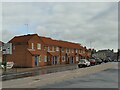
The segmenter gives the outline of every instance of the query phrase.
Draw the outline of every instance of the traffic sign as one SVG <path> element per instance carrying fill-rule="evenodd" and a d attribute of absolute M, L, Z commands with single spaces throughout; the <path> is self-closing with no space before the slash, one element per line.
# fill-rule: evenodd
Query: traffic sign
<path fill-rule="evenodd" d="M 12 54 L 12 43 L 4 43 L 2 47 L 2 53 L 5 54 Z"/>

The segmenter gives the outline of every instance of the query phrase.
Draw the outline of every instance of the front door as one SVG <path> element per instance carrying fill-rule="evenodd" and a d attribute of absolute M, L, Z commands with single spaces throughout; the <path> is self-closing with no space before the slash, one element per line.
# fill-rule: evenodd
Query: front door
<path fill-rule="evenodd" d="M 38 66 L 38 56 L 36 56 L 38 55 L 34 56 L 34 62 L 35 66 Z"/>
<path fill-rule="evenodd" d="M 69 58 L 71 59 L 70 62 L 72 65 L 74 62 L 74 58 L 73 57 Z"/>

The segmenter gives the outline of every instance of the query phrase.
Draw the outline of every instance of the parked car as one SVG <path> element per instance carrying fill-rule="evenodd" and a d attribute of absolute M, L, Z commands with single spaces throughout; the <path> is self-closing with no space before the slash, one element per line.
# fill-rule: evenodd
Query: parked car
<path fill-rule="evenodd" d="M 102 60 L 98 58 L 95 59 L 96 63 L 97 64 L 101 64 L 102 62 Z"/>
<path fill-rule="evenodd" d="M 86 59 L 80 59 L 80 60 L 78 64 L 79 69 L 81 67 L 83 67 L 90 66 L 90 62 Z"/>
<path fill-rule="evenodd" d="M 109 62 L 109 60 L 107 59 L 105 59 L 104 62 L 105 63 Z"/>
<path fill-rule="evenodd" d="M 90 65 L 96 65 L 97 64 L 95 60 L 96 59 L 89 59 Z"/>

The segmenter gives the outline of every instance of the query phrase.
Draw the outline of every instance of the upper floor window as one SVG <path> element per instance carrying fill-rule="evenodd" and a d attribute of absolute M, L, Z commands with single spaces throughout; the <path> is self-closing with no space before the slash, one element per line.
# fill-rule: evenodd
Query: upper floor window
<path fill-rule="evenodd" d="M 46 50 L 46 46 L 44 46 L 44 52 Z"/>
<path fill-rule="evenodd" d="M 59 51 L 59 47 L 56 47 L 56 51 Z"/>
<path fill-rule="evenodd" d="M 69 48 L 69 52 L 70 54 L 70 50 Z"/>
<path fill-rule="evenodd" d="M 54 45 L 52 48 L 52 51 L 54 51 Z"/>
<path fill-rule="evenodd" d="M 79 53 L 81 53 L 81 50 L 79 50 Z"/>
<path fill-rule="evenodd" d="M 74 53 L 74 49 L 70 50 L 73 52 L 71 53 Z"/>
<path fill-rule="evenodd" d="M 50 51 L 50 47 L 48 45 L 48 51 Z"/>
<path fill-rule="evenodd" d="M 33 50 L 34 48 L 34 43 L 31 43 L 31 46 Z"/>
<path fill-rule="evenodd" d="M 64 52 L 64 48 L 62 48 L 61 51 Z"/>
<path fill-rule="evenodd" d="M 37 49 L 41 49 L 41 44 L 39 43 L 37 43 Z"/>
<path fill-rule="evenodd" d="M 78 49 L 76 49 L 76 54 L 78 51 Z"/>

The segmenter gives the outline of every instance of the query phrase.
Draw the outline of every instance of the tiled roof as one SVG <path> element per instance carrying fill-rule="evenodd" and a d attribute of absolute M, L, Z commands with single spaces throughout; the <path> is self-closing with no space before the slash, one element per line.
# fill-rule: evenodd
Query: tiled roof
<path fill-rule="evenodd" d="M 49 52 L 47 53 L 53 56 L 59 56 L 59 53 L 51 52 Z"/>
<path fill-rule="evenodd" d="M 38 51 L 33 51 L 27 50 L 33 55 L 40 55 L 40 52 Z"/>
<path fill-rule="evenodd" d="M 41 37 L 40 35 L 40 37 L 45 44 L 47 45 L 51 45 L 63 47 L 74 48 L 81 48 L 80 44 L 76 43 L 69 42 L 60 40 L 56 40 L 49 38 L 45 37 Z"/>
<path fill-rule="evenodd" d="M 62 47 L 71 48 L 78 48 L 81 49 L 79 48 L 83 49 L 83 48 L 80 44 L 76 43 L 74 43 L 66 41 L 59 40 L 55 40 L 51 38 L 39 36 L 40 38 L 44 43 L 44 44 L 49 45 Z M 9 41 L 9 42 L 13 43 L 20 42 L 28 42 L 33 36 L 37 35 L 38 36 L 37 34 L 29 34 L 27 35 L 19 36 L 15 36 L 14 38 Z"/>
<path fill-rule="evenodd" d="M 27 35 L 19 36 L 15 36 L 14 38 L 9 41 L 9 42 L 13 43 L 18 42 L 27 42 L 34 36 L 38 34 L 29 34 Z"/>

